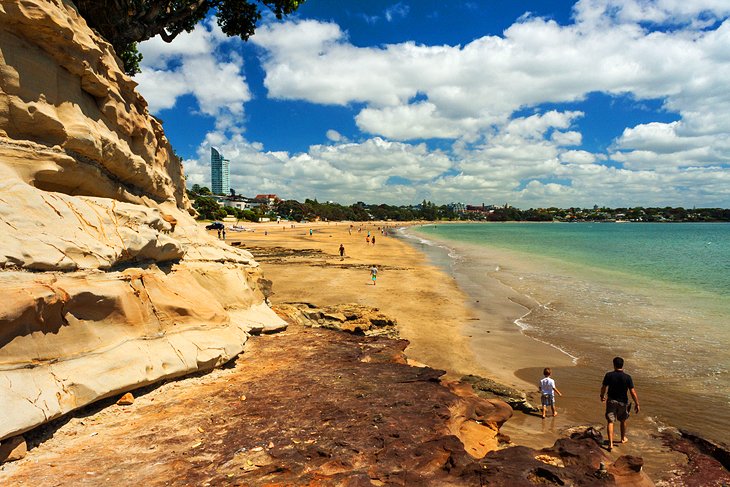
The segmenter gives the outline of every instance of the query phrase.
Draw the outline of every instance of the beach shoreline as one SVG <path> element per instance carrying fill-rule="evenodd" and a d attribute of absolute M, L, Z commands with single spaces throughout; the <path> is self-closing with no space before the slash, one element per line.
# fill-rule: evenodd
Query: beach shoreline
<path fill-rule="evenodd" d="M 611 368 L 610 362 L 616 351 L 607 343 L 593 341 L 585 342 L 585 337 L 552 335 L 544 341 L 529 324 L 533 313 L 554 315 L 560 308 L 560 301 L 553 303 L 547 296 L 552 294 L 524 292 L 532 287 L 523 285 L 553 270 L 536 262 L 528 255 L 466 244 L 437 237 L 434 233 L 429 232 L 416 237 L 428 243 L 423 250 L 433 256 L 434 261 L 445 263 L 444 270 L 455 276 L 458 283 L 472 299 L 471 305 L 479 309 L 487 318 L 494 313 L 481 297 L 489 296 L 489 289 L 504 286 L 518 295 L 514 300 L 524 305 L 522 317 L 515 313 L 505 321 L 508 331 L 563 353 L 571 359 L 569 364 L 557 364 L 551 362 L 549 353 L 536 356 L 544 362 L 526 366 L 520 363 L 518 338 L 508 348 L 503 366 L 524 383 L 536 383 L 541 376 L 543 366 L 551 366 L 564 397 L 558 398 L 559 417 L 538 423 L 528 415 L 516 414 L 502 429 L 517 443 L 536 448 L 545 447 L 564 434 L 570 427 L 578 425 L 590 425 L 605 431 L 604 406 L 598 398 L 602 375 Z M 629 423 L 630 448 L 621 447 L 622 452 L 644 457 L 645 467 L 652 477 L 660 477 L 666 470 L 666 465 L 681 465 L 685 460 L 669 449 L 662 438 L 666 432 L 691 431 L 711 440 L 723 442 L 723 435 L 712 429 L 693 428 L 693 424 L 711 425 L 716 415 L 698 416 L 688 410 L 684 412 L 688 417 L 674 415 L 675 411 L 665 401 L 665 397 L 677 394 L 687 395 L 687 391 L 676 390 L 664 382 L 656 384 L 635 361 L 629 359 L 630 372 L 639 378 L 637 385 L 642 406 L 641 414 L 633 416 Z M 472 344 L 475 350 L 484 350 L 489 341 L 474 338 Z M 534 402 L 540 403 L 535 386 L 524 390 Z M 569 344 L 568 350 L 578 351 L 574 356 L 561 348 L 563 343 Z M 705 401 L 711 406 L 709 412 L 721 406 Z M 519 323 L 525 318 L 527 323 Z"/>
<path fill-rule="evenodd" d="M 228 243 L 250 250 L 263 269 L 265 277 L 273 282 L 272 304 L 302 301 L 324 306 L 350 302 L 376 307 L 398 321 L 401 336 L 410 341 L 408 354 L 412 359 L 446 371 L 449 378 L 457 379 L 468 374 L 490 377 L 508 386 L 527 392 L 533 389 L 533 383 L 516 375 L 517 370 L 547 363 L 551 366 L 571 366 L 572 358 L 563 352 L 522 334 L 514 321 L 527 313 L 534 304 L 525 302 L 525 298 L 495 279 L 484 299 L 475 300 L 469 290 L 443 267 L 443 263 L 433 261 L 433 255 L 402 234 L 401 229 L 421 224 L 417 222 L 317 222 L 298 224 L 269 222 L 255 225 L 256 232 L 228 233 Z M 368 270 L 373 264 L 379 268 L 377 286 L 372 286 Z M 341 242 L 345 247 L 346 257 L 341 261 L 337 250 Z M 376 237 L 376 245 L 365 243 L 369 232 Z M 514 356 L 515 347 L 524 352 L 522 359 Z M 490 354 L 478 356 L 474 351 L 488 349 Z M 388 229 L 387 236 L 380 234 L 383 227 Z"/>
<path fill-rule="evenodd" d="M 526 393 L 539 404 L 539 396 L 533 395 L 539 376 L 532 380 L 516 375 L 519 370 L 548 366 L 556 368 L 573 366 L 573 359 L 563 352 L 522 333 L 514 322 L 536 305 L 495 279 L 489 289 L 479 288 L 480 296 L 475 299 L 474 290 L 444 268 L 446 261 L 438 262 L 436 255 L 396 230 L 417 225 L 421 222 L 317 222 L 298 224 L 272 222 L 255 225 L 256 232 L 229 233 L 227 241 L 250 251 L 260 264 L 266 278 L 274 282 L 270 303 L 307 302 L 324 306 L 351 302 L 376 307 L 398 321 L 401 338 L 409 339 L 408 358 L 446 371 L 449 379 L 457 379 L 469 374 L 487 377 Z M 524 434 L 513 432 L 534 447 L 550 446 L 561 434 L 561 429 L 576 425 L 567 408 L 558 407 L 564 413 L 539 435 L 530 426 Z M 372 287 L 368 270 L 374 263 L 379 269 L 377 285 Z M 367 231 L 376 235 L 376 245 L 366 243 Z M 341 261 L 337 250 L 341 243 L 345 246 L 346 256 Z M 381 235 L 379 228 L 387 227 L 389 236 Z M 521 414 L 529 424 L 536 417 Z M 544 430 L 538 417 L 534 427 Z M 479 353 L 489 349 L 489 354 Z"/>
<path fill-rule="evenodd" d="M 576 410 L 591 411 L 592 415 L 582 413 L 581 419 L 604 422 L 595 405 L 600 379 L 610 366 L 612 357 L 620 355 L 627 359 L 627 370 L 636 378 L 645 411 L 633 421 L 650 422 L 653 429 L 671 425 L 697 432 L 720 441 L 727 437 L 727 423 L 723 424 L 727 397 L 721 389 L 727 353 L 720 345 L 725 336 L 712 317 L 722 317 L 721 296 L 712 299 L 707 295 L 657 279 L 618 270 L 605 271 L 605 261 L 593 266 L 584 260 L 577 262 L 570 246 L 563 249 L 564 258 L 553 258 L 555 237 L 582 233 L 591 226 L 561 225 L 565 230 L 548 230 L 536 232 L 531 224 L 519 231 L 489 224 L 490 229 L 441 230 L 443 224 L 416 232 L 430 244 L 425 248 L 435 254 L 446 248 L 450 258 L 449 272 L 456 275 L 460 286 L 468 290 L 473 298 L 479 299 L 480 287 L 493 287 L 494 279 L 517 292 L 530 311 L 515 321 L 522 333 L 562 350 L 574 357 L 574 364 L 561 370 L 557 377 L 565 386 L 578 385 L 577 395 L 591 389 Z M 516 247 L 507 249 L 500 238 L 505 235 L 535 241 L 552 238 L 553 247 L 543 251 L 515 241 Z M 517 377 L 532 381 L 541 374 L 537 367 L 515 367 Z M 480 235 L 484 242 L 495 240 L 493 244 L 463 241 L 450 235 Z M 707 415 L 691 413 L 697 404 L 703 404 L 706 410 L 720 413 Z M 678 401 L 666 402 L 666 396 L 677 397 Z M 720 340 L 704 347 L 711 337 Z"/>
<path fill-rule="evenodd" d="M 394 233 L 398 228 L 419 225 L 424 222 L 318 222 L 299 224 L 273 223 L 255 225 L 256 231 L 228 235 L 228 242 L 251 251 L 261 266 L 266 278 L 273 282 L 272 304 L 291 302 L 309 302 L 319 306 L 347 303 L 357 303 L 375 307 L 398 321 L 400 336 L 410 341 L 407 353 L 409 358 L 447 372 L 446 379 L 455 380 L 469 374 L 487 377 L 526 393 L 533 404 L 540 404 L 536 385 L 544 366 L 551 366 L 569 393 L 558 399 L 558 417 L 542 420 L 537 416 L 518 412 L 501 429 L 514 443 L 538 449 L 550 446 L 572 427 L 588 424 L 604 430 L 602 405 L 597 398 L 601 377 L 595 377 L 596 387 L 574 390 L 569 384 L 575 371 L 586 372 L 575 366 L 574 358 L 553 346 L 526 335 L 514 322 L 538 305 L 495 278 L 486 288 L 480 282 L 478 290 L 472 289 L 466 279 L 448 270 L 449 260 L 448 249 L 425 249 L 416 241 Z M 626 454 L 644 457 L 648 474 L 655 476 L 665 471 L 667 464 L 680 464 L 685 461 L 683 456 L 666 448 L 656 435 L 656 428 L 638 424 L 650 421 L 646 415 L 631 420 L 631 443 L 614 452 L 615 457 Z M 371 285 L 368 269 L 374 264 L 380 269 L 376 286 Z M 337 249 L 341 243 L 346 247 L 346 257 L 341 261 Z M 376 245 L 366 243 L 367 231 L 376 236 Z M 382 227 L 388 228 L 389 236 L 380 235 Z M 290 253 L 282 258 L 282 249 L 289 249 Z M 594 380 L 588 376 L 583 382 Z"/>

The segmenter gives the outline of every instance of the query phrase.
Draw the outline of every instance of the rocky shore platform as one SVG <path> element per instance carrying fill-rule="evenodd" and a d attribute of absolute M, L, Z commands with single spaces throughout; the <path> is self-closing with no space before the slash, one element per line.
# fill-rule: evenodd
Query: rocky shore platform
<path fill-rule="evenodd" d="M 2 466 L 0 484 L 7 485 L 222 485 L 507 485 L 653 485 L 641 470 L 642 459 L 624 455 L 612 463 L 600 447 L 600 433 L 587 429 L 560 440 L 551 448 L 536 450 L 512 445 L 497 430 L 513 413 L 505 401 L 478 398 L 467 384 L 441 382 L 443 371 L 406 364 L 406 340 L 350 333 L 293 322 L 285 332 L 254 337 L 247 342 L 245 353 L 227 367 L 135 392 L 136 398 L 125 405 L 102 401 L 26 434 L 31 449 L 25 458 Z"/>

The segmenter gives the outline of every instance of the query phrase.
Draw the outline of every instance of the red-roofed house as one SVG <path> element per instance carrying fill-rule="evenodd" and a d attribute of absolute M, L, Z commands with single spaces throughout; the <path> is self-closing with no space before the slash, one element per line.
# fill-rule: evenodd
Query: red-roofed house
<path fill-rule="evenodd" d="M 282 201 L 276 194 L 258 194 L 260 195 L 256 195 L 254 199 L 260 201 L 265 204 L 269 206 L 273 206 L 273 205 Z"/>

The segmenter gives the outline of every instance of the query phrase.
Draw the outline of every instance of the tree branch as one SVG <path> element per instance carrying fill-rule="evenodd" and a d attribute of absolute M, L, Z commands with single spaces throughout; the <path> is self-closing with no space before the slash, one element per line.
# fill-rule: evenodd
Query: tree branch
<path fill-rule="evenodd" d="M 165 19 L 166 23 L 169 24 L 177 23 L 198 13 L 199 9 L 200 11 L 203 6 L 210 7 L 207 4 L 207 0 L 198 0 L 197 2 L 183 9 L 172 14 Z"/>
<path fill-rule="evenodd" d="M 159 34 L 162 40 L 167 43 L 171 43 L 179 33 L 179 32 L 171 34 L 168 34 L 164 28 L 160 30 Z"/>

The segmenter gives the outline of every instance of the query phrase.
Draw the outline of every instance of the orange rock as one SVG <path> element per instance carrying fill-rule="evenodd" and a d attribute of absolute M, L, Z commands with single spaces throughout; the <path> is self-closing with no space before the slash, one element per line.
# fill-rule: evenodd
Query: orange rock
<path fill-rule="evenodd" d="M 5 440 L 0 445 L 0 463 L 22 459 L 27 454 L 27 445 L 23 436 L 16 436 Z"/>
<path fill-rule="evenodd" d="M 131 392 L 126 392 L 117 402 L 117 404 L 120 405 L 124 406 L 131 405 L 134 403 L 134 397 Z"/>

